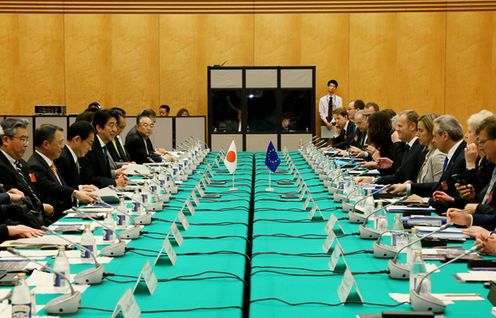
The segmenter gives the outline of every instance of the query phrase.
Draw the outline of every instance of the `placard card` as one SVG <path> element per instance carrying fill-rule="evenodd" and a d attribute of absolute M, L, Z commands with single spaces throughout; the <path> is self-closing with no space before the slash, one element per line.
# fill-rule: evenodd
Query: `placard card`
<path fill-rule="evenodd" d="M 188 198 L 185 202 L 186 205 L 189 211 L 192 216 L 195 214 L 195 209 L 189 199 Z"/>
<path fill-rule="evenodd" d="M 112 314 L 112 318 L 117 317 L 121 313 L 124 318 L 139 318 L 141 314 L 141 311 L 134 297 L 133 293 L 129 287 L 117 303 Z"/>
<path fill-rule="evenodd" d="M 331 214 L 328 221 L 327 222 L 325 228 L 327 234 L 329 234 L 330 231 L 332 231 L 337 235 L 343 235 L 344 233 L 344 231 L 338 221 L 337 217 L 333 214 Z"/>
<path fill-rule="evenodd" d="M 161 248 L 155 260 L 154 265 L 157 264 L 158 261 L 162 255 L 162 254 L 165 250 L 167 256 L 170 261 L 172 265 L 175 265 L 177 256 L 174 250 L 172 245 L 169 240 L 167 235 L 164 240 Z"/>
<path fill-rule="evenodd" d="M 147 289 L 151 295 L 153 295 L 156 289 L 158 282 L 158 281 L 151 265 L 149 261 L 146 261 L 139 275 L 135 285 L 133 289 L 133 292 L 135 292 L 140 282 L 144 279 Z"/>
<path fill-rule="evenodd" d="M 346 269 L 342 278 L 341 284 L 338 289 L 338 296 L 341 302 L 345 303 L 348 302 L 359 303 L 363 303 L 363 299 L 359 291 L 358 286 L 350 270 Z"/>
<path fill-rule="evenodd" d="M 337 242 L 329 260 L 329 268 L 331 272 L 338 273 L 343 273 L 348 267 L 344 257 L 343 252 L 341 245 Z"/>
<path fill-rule="evenodd" d="M 304 203 L 303 210 L 306 210 L 308 207 L 311 201 L 313 201 L 313 200 L 310 194 L 309 194 L 307 198 Z"/>
<path fill-rule="evenodd" d="M 302 188 L 303 192 L 302 190 L 300 194 L 299 200 L 302 200 L 304 197 L 307 191 L 306 185 L 305 187 L 303 184 L 303 190 Z"/>
<path fill-rule="evenodd" d="M 211 180 L 209 176 L 207 175 L 205 175 L 205 180 L 207 184 L 210 184 L 211 182 Z M 205 187 L 206 189 L 206 186 Z"/>
<path fill-rule="evenodd" d="M 200 183 L 199 182 L 196 186 L 196 189 L 201 197 L 204 197 L 205 193 L 203 189 L 202 188 Z"/>
<path fill-rule="evenodd" d="M 190 195 L 193 200 L 193 201 L 197 207 L 200 203 L 199 200 L 196 194 L 195 190 L 193 190 Z"/>
<path fill-rule="evenodd" d="M 213 172 L 210 164 L 207 164 L 207 170 L 210 176 L 213 177 Z"/>
<path fill-rule="evenodd" d="M 312 207 L 309 213 L 309 219 L 312 220 L 316 212 L 318 207 L 317 203 L 316 202 Z"/>
<path fill-rule="evenodd" d="M 182 208 L 178 213 L 177 217 L 180 221 L 184 230 L 187 231 L 189 227 L 189 222 L 184 214 Z"/>
<path fill-rule="evenodd" d="M 174 221 L 171 226 L 170 228 L 170 232 L 171 232 L 175 240 L 179 246 L 182 246 L 184 239 L 177 226 L 176 222 Z"/>
<path fill-rule="evenodd" d="M 328 253 L 330 250 L 336 238 L 336 237 L 333 231 L 331 230 L 328 234 L 325 241 L 324 242 L 322 247 L 324 252 L 324 253 Z"/>
<path fill-rule="evenodd" d="M 204 189 L 208 188 L 207 187 L 207 183 L 206 180 L 207 178 L 206 173 L 200 180 L 200 182 Z"/>

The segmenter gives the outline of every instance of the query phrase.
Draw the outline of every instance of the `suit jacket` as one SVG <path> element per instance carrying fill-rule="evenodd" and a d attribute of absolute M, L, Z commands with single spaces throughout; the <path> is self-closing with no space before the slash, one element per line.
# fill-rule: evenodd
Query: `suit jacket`
<path fill-rule="evenodd" d="M 19 161 L 22 167 L 21 167 L 23 178 L 12 165 L 4 154 L 0 150 L 0 182 L 7 191 L 13 188 L 17 188 L 25 194 L 25 199 L 17 204 L 22 207 L 25 213 L 24 224 L 38 228 L 42 225 L 48 224 L 43 216 L 43 205 L 39 198 L 34 186 L 31 180 L 29 170 L 25 161 L 21 159 Z"/>
<path fill-rule="evenodd" d="M 54 208 L 56 213 L 55 218 L 59 218 L 63 215 L 62 212 L 72 207 L 73 203 L 72 193 L 74 192 L 74 189 L 66 184 L 62 176 L 59 173 L 59 176 L 61 183 L 57 180 L 57 177 L 43 158 L 35 151 L 28 161 L 29 169 L 36 175 L 36 180 L 34 183 L 35 188 L 39 196 L 42 201 L 51 204 Z"/>
<path fill-rule="evenodd" d="M 79 159 L 80 168 L 80 172 L 81 182 L 84 184 L 92 184 L 100 188 L 106 187 L 110 185 L 116 186 L 115 179 L 112 178 L 111 171 L 107 156 L 103 151 L 99 138 L 95 138 L 91 151 L 84 157 Z"/>
<path fill-rule="evenodd" d="M 446 155 L 437 149 L 433 149 L 426 154 L 426 157 L 417 177 L 416 182 L 421 183 L 437 182 L 440 178 L 442 174 L 443 166 Z"/>
<path fill-rule="evenodd" d="M 59 158 L 54 161 L 54 162 L 57 167 L 59 173 L 62 177 L 66 184 L 74 189 L 78 189 L 80 184 L 82 184 L 80 178 L 80 172 L 67 145 L 63 149 L 61 154 Z"/>
<path fill-rule="evenodd" d="M 112 141 L 107 143 L 107 148 L 109 153 L 112 158 L 116 163 L 121 162 L 119 163 L 129 162 L 129 155 L 121 143 L 120 138 L 115 138 L 116 143 L 115 147 Z"/>
<path fill-rule="evenodd" d="M 443 191 L 455 198 L 460 198 L 455 187 L 455 180 L 451 177 L 455 174 L 461 174 L 466 168 L 464 150 L 467 142 L 463 141 L 461 143 L 455 151 L 446 169 L 443 173 L 439 181 L 435 183 L 415 183 L 411 185 L 411 191 L 413 194 L 417 194 L 424 197 L 431 197 L 434 191 Z M 435 202 L 431 198 L 428 202 L 440 212 L 444 212 L 449 206 Z"/>
<path fill-rule="evenodd" d="M 149 138 L 144 139 L 139 133 L 135 133 L 127 136 L 126 141 L 125 147 L 128 152 L 130 156 L 131 161 L 134 161 L 139 164 L 147 163 L 152 162 L 161 162 L 162 158 L 158 155 L 156 155 L 152 144 Z"/>
<path fill-rule="evenodd" d="M 408 180 L 414 181 L 415 180 L 422 165 L 425 159 L 425 150 L 424 146 L 420 144 L 418 138 L 413 144 L 409 150 L 405 151 L 401 163 L 397 168 L 394 174 L 380 177 L 377 181 L 377 183 L 382 184 L 389 184 L 400 183 L 404 182 Z"/>
<path fill-rule="evenodd" d="M 355 125 L 352 121 L 348 121 L 348 125 L 347 126 L 345 131 L 345 129 L 341 130 L 340 135 L 333 140 L 333 147 L 338 148 L 345 149 L 349 147 L 353 143 L 357 129 Z"/>

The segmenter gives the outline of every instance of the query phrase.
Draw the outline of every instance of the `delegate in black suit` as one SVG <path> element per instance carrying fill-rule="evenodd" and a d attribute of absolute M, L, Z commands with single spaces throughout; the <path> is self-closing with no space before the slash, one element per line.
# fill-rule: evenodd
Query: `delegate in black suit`
<path fill-rule="evenodd" d="M 110 185 L 116 186 L 116 183 L 111 174 L 111 169 L 108 160 L 107 155 L 103 153 L 102 145 L 99 138 L 95 138 L 91 151 L 84 157 L 79 159 L 81 170 L 80 169 L 81 182 L 84 184 L 92 184 L 100 188 L 106 187 Z"/>
<path fill-rule="evenodd" d="M 69 186 L 77 191 L 81 183 L 80 178 L 80 173 L 78 168 L 68 147 L 70 146 L 65 145 L 63 149 L 59 158 L 54 161 L 54 162 L 57 167 L 59 173 L 62 177 L 68 187 Z"/>
<path fill-rule="evenodd" d="M 342 129 L 339 136 L 334 139 L 333 140 L 333 147 L 343 149 L 349 148 L 348 147 L 353 144 L 357 128 L 356 127 L 354 123 L 350 121 L 349 120 L 346 129 Z"/>
<path fill-rule="evenodd" d="M 25 198 L 18 204 L 22 206 L 24 211 L 29 220 L 23 223 L 34 228 L 40 228 L 40 226 L 46 224 L 43 215 L 44 208 L 42 203 L 35 192 L 35 188 L 31 181 L 29 170 L 24 160 L 20 159 L 19 162 L 21 166 L 22 177 L 12 165 L 3 152 L 0 151 L 0 183 L 3 184 L 4 189 L 9 190 L 13 188 L 16 188 L 24 193 Z"/>
<path fill-rule="evenodd" d="M 395 174 L 380 177 L 377 181 L 377 183 L 382 184 L 389 184 L 400 183 L 404 182 L 408 180 L 416 180 L 417 175 L 425 159 L 425 149 L 423 145 L 422 146 L 417 138 L 414 143 L 409 150 L 406 150 L 404 154 L 400 164 L 394 173 Z"/>
<path fill-rule="evenodd" d="M 35 175 L 36 179 L 33 183 L 40 199 L 44 202 L 51 204 L 55 210 L 55 218 L 59 218 L 62 216 L 62 212 L 73 207 L 73 200 L 72 195 L 75 190 L 71 187 L 66 185 L 64 179 L 59 174 L 60 182 L 58 181 L 57 177 L 43 158 L 35 151 L 28 161 L 29 168 Z"/>
<path fill-rule="evenodd" d="M 125 148 L 128 152 L 131 160 L 139 164 L 147 163 L 152 162 L 161 162 L 162 160 L 161 156 L 156 154 L 150 139 L 148 138 L 143 138 L 138 132 L 127 135 L 126 141 Z"/>
<path fill-rule="evenodd" d="M 431 197 L 428 202 L 439 211 L 444 212 L 448 206 L 435 202 L 432 198 L 433 191 L 443 191 L 454 198 L 458 198 L 459 196 L 455 186 L 455 180 L 451 177 L 455 174 L 461 174 L 466 168 L 464 150 L 466 146 L 466 142 L 462 141 L 455 151 L 440 179 L 437 183 L 413 183 L 411 186 L 411 193 L 426 197 Z"/>

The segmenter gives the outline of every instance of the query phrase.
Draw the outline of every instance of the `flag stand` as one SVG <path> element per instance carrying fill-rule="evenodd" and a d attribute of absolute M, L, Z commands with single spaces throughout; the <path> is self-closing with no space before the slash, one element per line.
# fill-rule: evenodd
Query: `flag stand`
<path fill-rule="evenodd" d="M 271 187 L 271 176 L 272 172 L 273 171 L 269 170 L 269 184 L 267 188 L 264 190 L 268 192 L 273 192 L 274 190 L 275 189 Z"/>
<path fill-rule="evenodd" d="M 239 189 L 235 187 L 234 184 L 234 172 L 232 175 L 232 187 L 228 190 L 231 191 L 236 191 Z"/>

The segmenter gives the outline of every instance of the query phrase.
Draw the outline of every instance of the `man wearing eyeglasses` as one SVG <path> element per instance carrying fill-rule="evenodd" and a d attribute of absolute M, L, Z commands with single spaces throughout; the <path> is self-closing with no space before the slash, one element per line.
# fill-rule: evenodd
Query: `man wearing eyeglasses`
<path fill-rule="evenodd" d="M 140 164 L 154 162 L 161 162 L 162 160 L 160 153 L 156 152 L 149 137 L 153 134 L 154 122 L 150 117 L 143 115 L 138 115 L 136 122 L 136 132 L 128 135 L 126 139 L 125 148 L 130 156 L 130 160 Z"/>
<path fill-rule="evenodd" d="M 28 128 L 28 120 L 17 118 L 8 118 L 1 123 L 2 131 L 0 135 L 1 140 L 0 153 L 0 182 L 6 190 L 17 189 L 26 196 L 19 203 L 23 208 L 26 213 L 25 215 L 26 225 L 37 228 L 50 223 L 47 218 L 51 217 L 54 212 L 54 208 L 49 204 L 44 204 L 40 199 L 33 184 L 36 177 L 30 173 L 27 164 L 22 158 L 29 144 Z"/>

